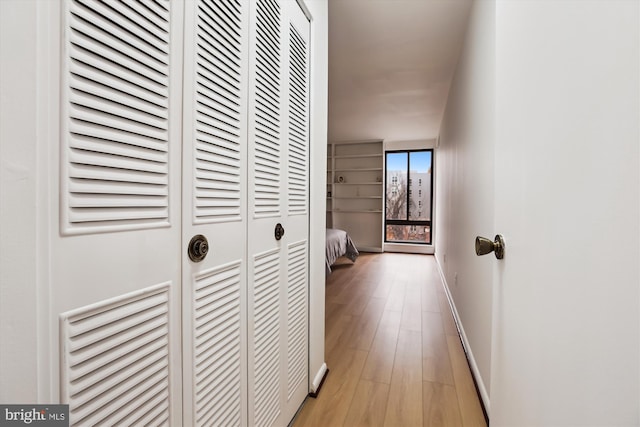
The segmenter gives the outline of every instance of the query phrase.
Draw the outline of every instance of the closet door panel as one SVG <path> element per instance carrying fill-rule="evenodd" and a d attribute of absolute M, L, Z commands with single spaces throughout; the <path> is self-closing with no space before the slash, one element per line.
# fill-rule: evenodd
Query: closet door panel
<path fill-rule="evenodd" d="M 184 418 L 184 425 L 247 425 L 247 311 L 247 267 L 246 257 L 247 195 L 247 137 L 248 41 L 249 7 L 245 0 L 197 0 L 185 4 L 183 183 L 183 268 Z M 202 235 L 208 241 L 208 252 L 202 261 L 192 260 L 186 253 L 192 237 Z"/>
<path fill-rule="evenodd" d="M 309 176 L 309 21 L 295 1 L 284 1 L 285 16 L 284 35 L 285 42 L 284 47 L 286 62 L 285 120 L 286 126 L 286 185 L 284 191 L 287 197 L 283 222 L 287 228 L 286 284 L 283 288 L 282 301 L 287 310 L 283 313 L 282 326 L 285 331 L 283 346 L 282 372 L 286 379 L 286 386 L 283 397 L 283 411 L 285 419 L 292 419 L 308 393 L 308 312 L 309 290 L 308 286 Z"/>
<path fill-rule="evenodd" d="M 284 354 L 282 349 L 283 333 L 282 316 L 287 310 L 282 301 L 282 288 L 287 285 L 283 269 L 286 265 L 286 237 L 288 232 L 282 215 L 286 208 L 286 193 L 285 189 L 286 169 L 286 119 L 284 114 L 286 97 L 286 62 L 284 58 L 283 13 L 281 0 L 257 0 L 251 2 L 251 38 L 249 100 L 249 222 L 248 226 L 249 234 L 248 250 L 250 263 L 248 282 L 249 286 L 249 341 L 248 345 L 249 367 L 249 424 L 264 427 L 287 424 L 282 415 L 282 392 L 286 379 L 281 369 Z M 284 236 L 278 241 L 274 233 L 278 223 L 284 227 Z"/>
<path fill-rule="evenodd" d="M 182 47 L 183 4 L 179 1 L 160 0 L 155 2 L 72 0 L 50 3 L 40 15 L 43 35 L 61 41 L 59 91 L 51 78 L 43 88 L 42 108 L 48 109 L 52 135 L 42 135 L 59 146 L 49 146 L 50 162 L 44 169 L 52 178 L 48 184 L 51 219 L 42 238 L 49 255 L 48 288 L 43 295 L 47 315 L 50 371 L 41 373 L 50 381 L 51 401 L 69 404 L 70 425 L 179 425 L 182 415 L 180 320 L 181 282 L 181 193 Z M 50 10 L 60 22 L 49 21 L 46 10 Z M 54 65 L 56 54 L 42 63 Z M 59 113 L 59 123 L 54 125 L 53 114 Z"/>
<path fill-rule="evenodd" d="M 308 44 L 309 22 L 295 0 L 257 0 L 254 5 L 250 36 L 254 42 L 250 56 L 249 167 L 251 171 L 249 181 L 249 255 L 253 265 L 249 270 L 249 364 L 250 423 L 261 426 L 284 425 L 292 419 L 308 392 L 308 213 L 309 135 Z M 267 281 L 263 257 L 270 256 Z M 275 229 L 280 223 L 285 233 L 277 236 Z"/>

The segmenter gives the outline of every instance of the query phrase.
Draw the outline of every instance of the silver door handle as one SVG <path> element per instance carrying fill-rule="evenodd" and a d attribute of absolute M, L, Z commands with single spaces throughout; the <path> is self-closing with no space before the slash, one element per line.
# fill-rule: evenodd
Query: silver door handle
<path fill-rule="evenodd" d="M 475 247 L 476 255 L 480 256 L 488 254 L 494 252 L 496 259 L 504 259 L 505 243 L 502 235 L 496 235 L 493 242 L 489 239 L 479 236 L 476 237 L 475 243 Z"/>

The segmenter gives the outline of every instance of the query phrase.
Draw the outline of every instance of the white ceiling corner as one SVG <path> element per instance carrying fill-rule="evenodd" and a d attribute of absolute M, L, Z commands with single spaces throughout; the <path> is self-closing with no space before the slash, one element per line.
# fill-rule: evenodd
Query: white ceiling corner
<path fill-rule="evenodd" d="M 449 88 L 456 66 L 465 32 L 472 0 L 329 0 L 329 141 L 380 139 L 407 140 L 430 139 L 437 137 L 447 98 Z"/>

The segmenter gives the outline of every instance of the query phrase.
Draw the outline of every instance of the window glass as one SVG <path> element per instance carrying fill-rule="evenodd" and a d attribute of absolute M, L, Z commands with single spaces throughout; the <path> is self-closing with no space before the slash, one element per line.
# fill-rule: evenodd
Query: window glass
<path fill-rule="evenodd" d="M 431 244 L 432 180 L 432 172 L 433 150 L 420 150 L 418 151 L 400 151 L 386 152 L 385 223 L 385 241 L 390 242 L 422 243 Z"/>
<path fill-rule="evenodd" d="M 388 153 L 386 160 L 386 173 L 387 177 L 386 184 L 386 219 L 399 220 L 407 220 L 407 193 L 408 189 L 407 182 L 407 170 L 408 152 L 401 153 Z"/>

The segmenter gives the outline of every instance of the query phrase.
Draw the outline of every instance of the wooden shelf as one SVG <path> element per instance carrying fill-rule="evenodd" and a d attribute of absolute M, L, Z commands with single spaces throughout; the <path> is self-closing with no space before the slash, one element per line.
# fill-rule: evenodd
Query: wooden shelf
<path fill-rule="evenodd" d="M 365 154 L 361 155 L 337 155 L 333 157 L 336 159 L 349 159 L 370 158 L 382 158 L 383 154 Z"/>
<path fill-rule="evenodd" d="M 382 246 L 383 238 L 382 222 L 383 216 L 384 157 L 383 142 L 379 140 L 366 141 L 330 143 L 327 164 L 328 173 L 326 182 L 332 186 L 326 190 L 331 192 L 331 197 L 327 199 L 327 209 L 332 213 L 327 215 L 328 219 L 334 227 L 346 230 L 355 241 L 366 241 L 372 246 Z M 338 177 L 343 177 L 343 182 L 338 182 Z"/>
<path fill-rule="evenodd" d="M 381 171 L 384 169 L 380 168 L 348 168 L 341 169 L 343 168 L 339 169 L 332 170 L 335 172 L 360 172 L 377 171 Z"/>
<path fill-rule="evenodd" d="M 381 185 L 384 183 L 380 182 L 344 182 L 342 183 L 336 182 L 335 185 Z"/>
<path fill-rule="evenodd" d="M 347 209 L 335 209 L 331 211 L 334 213 L 382 213 L 382 210 L 365 210 Z"/>
<path fill-rule="evenodd" d="M 353 196 L 351 197 L 332 197 L 335 199 L 382 199 L 382 196 Z"/>

